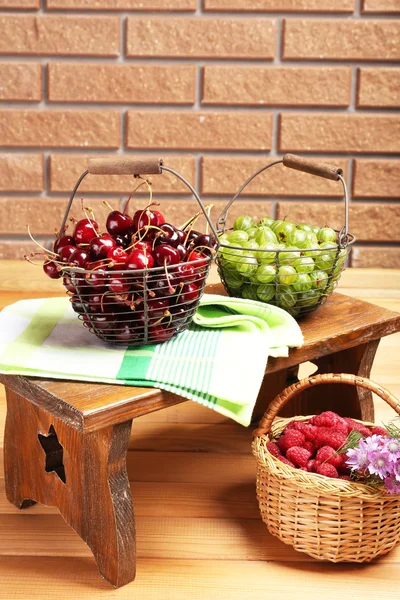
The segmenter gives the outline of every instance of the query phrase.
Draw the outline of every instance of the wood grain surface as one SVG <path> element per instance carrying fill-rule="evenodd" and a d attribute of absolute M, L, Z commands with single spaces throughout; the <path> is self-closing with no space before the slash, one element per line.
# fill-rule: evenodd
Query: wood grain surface
<path fill-rule="evenodd" d="M 270 536 L 259 516 L 255 492 L 255 464 L 250 447 L 251 432 L 202 406 L 187 401 L 144 416 L 133 423 L 127 460 L 127 469 L 135 505 L 138 549 L 137 578 L 132 583 L 115 591 L 99 577 L 94 559 L 81 539 L 65 523 L 56 509 L 37 504 L 21 512 L 5 499 L 3 462 L 0 458 L 0 600 L 42 600 L 46 598 L 96 600 L 102 598 L 146 600 L 241 600 L 281 600 L 294 597 L 298 600 L 334 600 L 351 596 L 355 600 L 393 600 L 398 594 L 400 563 L 399 547 L 373 563 L 357 565 L 321 563 L 300 554 Z M 400 310 L 400 271 L 350 270 L 344 273 L 339 291 L 396 311 Z M 0 262 L 0 278 L 9 293 L 0 293 L 0 306 L 22 298 L 48 296 L 58 283 L 44 280 L 41 271 L 20 263 L 9 269 Z M 399 333 L 383 338 L 377 349 L 371 377 L 400 397 L 400 375 L 398 369 L 400 337 Z M 376 401 L 376 422 L 386 421 L 394 415 L 381 401 Z M 5 391 L 0 387 L 0 428 L 5 422 Z M 300 366 L 299 377 L 315 371 L 315 365 L 307 363 Z M 24 275 L 38 271 L 31 280 Z M 20 289 L 23 281 L 32 289 Z"/>

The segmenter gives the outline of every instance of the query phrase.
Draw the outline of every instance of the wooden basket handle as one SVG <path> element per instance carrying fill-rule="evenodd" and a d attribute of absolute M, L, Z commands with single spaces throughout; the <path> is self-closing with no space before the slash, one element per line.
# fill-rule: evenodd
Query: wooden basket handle
<path fill-rule="evenodd" d="M 343 174 L 343 170 L 332 165 L 322 163 L 306 158 L 291 154 L 285 154 L 282 160 L 283 164 L 287 167 L 325 178 L 337 181 Z"/>
<path fill-rule="evenodd" d="M 260 422 L 259 426 L 253 433 L 253 437 L 270 434 L 272 424 L 280 409 L 286 405 L 291 399 L 306 389 L 316 385 L 332 383 L 341 384 L 347 384 L 361 387 L 375 393 L 394 409 L 396 413 L 400 415 L 400 403 L 398 399 L 387 390 L 376 383 L 366 378 L 351 374 L 321 374 L 305 378 L 294 384 L 288 387 L 275 397 L 268 408 Z"/>
<path fill-rule="evenodd" d="M 163 163 L 162 159 L 158 159 L 150 157 L 145 157 L 141 158 L 137 157 L 130 157 L 122 156 L 120 157 L 92 158 L 88 160 L 88 172 L 91 174 L 113 175 L 120 174 L 142 175 L 159 174 L 163 173 L 161 167 L 162 167 Z"/>

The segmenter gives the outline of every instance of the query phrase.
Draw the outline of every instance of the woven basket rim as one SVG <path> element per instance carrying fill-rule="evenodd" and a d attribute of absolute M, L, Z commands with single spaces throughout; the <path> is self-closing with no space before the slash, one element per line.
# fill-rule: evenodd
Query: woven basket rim
<path fill-rule="evenodd" d="M 271 428 L 271 436 L 266 435 L 256 436 L 253 440 L 252 447 L 253 455 L 256 457 L 258 466 L 263 469 L 267 469 L 270 473 L 297 485 L 301 488 L 310 490 L 314 486 L 316 493 L 326 495 L 326 494 L 344 497 L 352 497 L 362 500 L 370 501 L 374 500 L 395 501 L 397 498 L 400 502 L 400 497 L 391 495 L 387 493 L 383 485 L 372 485 L 327 477 L 316 473 L 312 473 L 287 465 L 271 454 L 266 448 L 266 444 L 277 439 L 278 434 L 280 434 L 288 423 L 295 421 L 307 422 L 313 415 L 286 418 L 276 417 Z M 374 423 L 353 419 L 353 420 L 366 426 L 375 426 Z"/>

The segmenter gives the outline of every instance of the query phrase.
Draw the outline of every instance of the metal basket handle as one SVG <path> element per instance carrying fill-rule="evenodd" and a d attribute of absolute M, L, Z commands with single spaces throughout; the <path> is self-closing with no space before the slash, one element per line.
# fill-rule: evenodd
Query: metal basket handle
<path fill-rule="evenodd" d="M 275 165 L 282 164 L 287 167 L 317 176 L 337 181 L 341 181 L 343 188 L 345 203 L 345 222 L 339 233 L 339 243 L 340 247 L 345 247 L 348 243 L 348 212 L 349 198 L 346 183 L 342 176 L 344 172 L 340 168 L 327 164 L 320 163 L 310 159 L 291 154 L 285 154 L 282 159 L 273 162 L 263 167 L 250 176 L 240 188 L 220 214 L 217 221 L 217 225 L 218 231 L 224 231 L 229 209 L 233 203 L 252 180 L 260 174 Z"/>
<path fill-rule="evenodd" d="M 376 383 L 366 378 L 351 374 L 321 374 L 319 375 L 311 376 L 303 379 L 284 390 L 272 401 L 260 422 L 259 426 L 253 433 L 253 437 L 267 435 L 270 433 L 272 424 L 280 409 L 284 407 L 291 399 L 306 389 L 316 385 L 332 383 L 339 384 L 347 384 L 364 388 L 376 394 L 394 409 L 396 413 L 400 415 L 400 401 L 392 394 L 387 390 Z"/>
<path fill-rule="evenodd" d="M 65 212 L 60 230 L 60 235 L 62 235 L 74 198 L 82 181 L 88 174 L 97 175 L 105 175 L 128 174 L 135 176 L 141 175 L 160 174 L 164 171 L 170 172 L 183 182 L 188 188 L 195 198 L 201 209 L 216 240 L 218 240 L 218 234 L 212 222 L 209 217 L 201 199 L 196 191 L 188 181 L 176 171 L 164 165 L 162 159 L 151 158 L 147 157 L 142 158 L 134 157 L 111 157 L 107 158 L 91 158 L 88 162 L 88 167 L 79 178 L 72 192 Z"/>

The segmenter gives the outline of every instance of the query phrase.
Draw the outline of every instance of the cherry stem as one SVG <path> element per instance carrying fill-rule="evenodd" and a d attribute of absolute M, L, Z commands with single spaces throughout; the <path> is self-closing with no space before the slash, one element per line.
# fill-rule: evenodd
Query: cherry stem
<path fill-rule="evenodd" d="M 200 212 L 198 212 L 184 223 L 180 228 L 180 230 L 184 231 L 188 226 L 192 224 L 192 222 L 196 221 L 200 215 L 201 214 L 201 210 Z"/>
<path fill-rule="evenodd" d="M 52 251 L 48 250 L 43 246 L 36 241 L 31 234 L 29 225 L 27 224 L 26 226 L 28 234 L 31 240 L 40 248 L 47 254 L 51 254 L 58 257 L 59 255 L 56 253 Z"/>
<path fill-rule="evenodd" d="M 140 242 L 145 238 L 147 234 L 150 229 L 155 229 L 159 232 L 160 236 L 163 231 L 159 227 L 155 226 L 148 225 L 138 230 L 137 234 L 138 233 L 143 230 L 144 231 L 136 241 L 132 244 L 126 248 L 125 249 L 126 252 L 132 249 Z"/>
<path fill-rule="evenodd" d="M 166 278 L 168 284 L 168 288 L 170 293 L 173 294 L 175 293 L 175 288 L 171 285 L 170 278 L 168 273 L 167 264 L 167 260 L 165 257 L 164 262 L 164 267 Z"/>
<path fill-rule="evenodd" d="M 110 204 L 108 201 L 104 200 L 102 201 L 103 205 L 110 209 L 112 211 L 114 211 L 114 209 Z"/>
<path fill-rule="evenodd" d="M 136 192 L 139 188 L 146 184 L 149 186 L 149 183 L 140 176 L 137 177 L 143 180 L 139 185 L 138 184 L 135 188 L 131 193 L 125 205 L 123 213 L 125 215 L 131 199 Z"/>
<path fill-rule="evenodd" d="M 180 284 L 179 283 L 180 289 L 177 295 L 175 302 L 175 304 L 177 304 L 182 293 L 184 285 L 186 285 L 182 282 Z"/>
<path fill-rule="evenodd" d="M 156 321 L 150 324 L 153 326 L 156 326 L 160 324 L 162 324 L 161 323 L 165 317 L 170 317 L 170 322 L 169 320 L 168 326 L 170 325 L 172 320 L 172 316 L 169 310 L 166 310 L 160 318 Z"/>
<path fill-rule="evenodd" d="M 84 207 L 83 201 L 83 197 L 81 197 L 81 208 L 85 215 L 85 216 L 97 237 L 100 237 L 98 232 L 95 228 L 91 219 L 89 216 L 89 212 L 91 216 L 94 221 L 94 214 L 93 210 L 89 207 L 89 208 Z"/>

